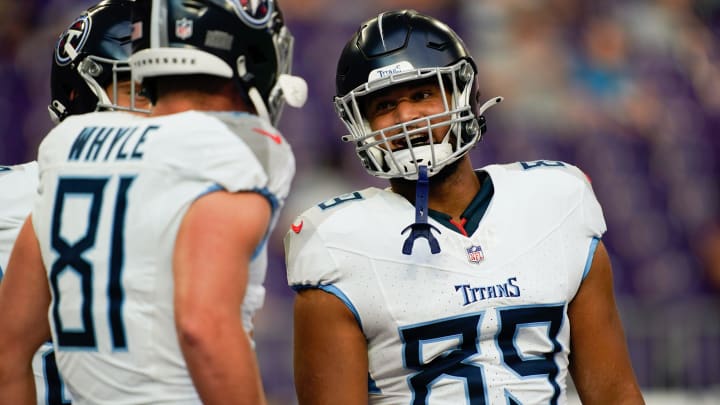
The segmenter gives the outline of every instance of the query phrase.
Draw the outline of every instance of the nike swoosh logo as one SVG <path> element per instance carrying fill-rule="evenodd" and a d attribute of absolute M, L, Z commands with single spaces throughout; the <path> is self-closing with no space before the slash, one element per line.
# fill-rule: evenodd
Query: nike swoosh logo
<path fill-rule="evenodd" d="M 291 224 L 291 228 L 294 233 L 299 234 L 303 226 L 304 222 L 304 221 L 300 220 L 302 221 L 297 225 L 293 224 Z"/>
<path fill-rule="evenodd" d="M 281 144 L 282 143 L 282 139 L 280 135 L 269 132 L 259 128 L 253 128 L 253 132 L 254 131 L 264 136 L 268 137 L 274 142 L 277 144 Z"/>

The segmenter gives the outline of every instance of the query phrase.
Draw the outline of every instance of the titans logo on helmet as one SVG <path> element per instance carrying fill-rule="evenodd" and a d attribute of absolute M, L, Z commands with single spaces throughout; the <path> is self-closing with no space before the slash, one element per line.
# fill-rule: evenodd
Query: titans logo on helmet
<path fill-rule="evenodd" d="M 274 0 L 232 0 L 232 2 L 238 11 L 238 15 L 250 25 L 253 26 L 261 27 L 266 25 L 272 16 L 274 9 Z"/>
<path fill-rule="evenodd" d="M 62 66 L 66 65 L 74 60 L 76 56 L 80 53 L 90 33 L 92 23 L 90 18 L 85 15 L 76 19 L 65 32 L 62 33 L 55 48 L 55 58 L 58 64 Z"/>

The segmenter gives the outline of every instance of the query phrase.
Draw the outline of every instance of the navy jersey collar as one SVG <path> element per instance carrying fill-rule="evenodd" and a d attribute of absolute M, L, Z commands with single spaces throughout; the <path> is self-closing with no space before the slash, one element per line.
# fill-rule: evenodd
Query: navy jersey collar
<path fill-rule="evenodd" d="M 451 221 L 452 217 L 448 214 L 430 209 L 428 211 L 429 216 L 449 229 L 468 236 L 473 234 L 477 229 L 481 220 L 485 213 L 494 194 L 494 187 L 490 176 L 484 171 L 477 171 L 476 174 L 481 183 L 481 187 L 461 216 L 463 223 L 459 224 Z"/>

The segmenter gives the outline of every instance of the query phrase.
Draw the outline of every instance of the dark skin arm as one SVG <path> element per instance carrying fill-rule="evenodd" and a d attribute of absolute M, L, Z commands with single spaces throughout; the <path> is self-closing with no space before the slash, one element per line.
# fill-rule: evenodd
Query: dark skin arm
<path fill-rule="evenodd" d="M 318 289 L 309 289 L 297 293 L 294 306 L 294 366 L 295 384 L 299 405 L 368 405 L 368 368 L 367 345 L 364 335 L 350 310 L 335 296 Z"/>
<path fill-rule="evenodd" d="M 570 372 L 583 405 L 603 404 L 636 405 L 644 403 L 631 363 L 620 318 L 616 306 L 613 290 L 613 281 L 610 260 L 604 245 L 600 242 L 595 253 L 590 270 L 574 299 L 570 304 L 568 311 L 571 327 L 571 345 Z"/>

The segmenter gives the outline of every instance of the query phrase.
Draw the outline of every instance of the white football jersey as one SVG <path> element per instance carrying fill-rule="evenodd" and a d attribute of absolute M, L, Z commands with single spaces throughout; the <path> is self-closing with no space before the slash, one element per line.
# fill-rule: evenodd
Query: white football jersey
<path fill-rule="evenodd" d="M 466 236 L 429 217 L 441 252 L 432 255 L 427 239 L 417 238 L 410 256 L 401 249 L 410 232 L 400 233 L 415 220 L 415 207 L 403 197 L 390 191 L 371 188 L 341 196 L 315 206 L 298 217 L 285 237 L 288 283 L 293 289 L 320 288 L 340 298 L 354 314 L 368 342 L 370 404 L 410 404 L 449 405 L 566 404 L 566 382 L 571 337 L 567 310 L 582 281 L 605 225 L 600 207 L 585 176 L 575 167 L 562 162 L 537 161 L 485 167 L 495 192 L 476 230 Z"/>
<path fill-rule="evenodd" d="M 12 248 L 22 225 L 30 213 L 35 195 L 38 187 L 38 166 L 36 161 L 13 166 L 0 166 L 0 281 L 7 265 Z M 35 378 L 36 396 L 38 405 L 63 405 L 70 404 L 70 395 L 66 390 L 58 373 L 55 362 L 52 345 L 47 343 L 42 345 L 33 359 L 33 370 Z"/>
<path fill-rule="evenodd" d="M 33 209 L 33 221 L 47 269 L 52 298 L 49 316 L 58 365 L 77 404 L 196 404 L 200 403 L 180 350 L 174 323 L 172 255 L 177 232 L 188 207 L 200 196 L 218 190 L 258 192 L 267 197 L 274 210 L 268 234 L 274 225 L 288 192 L 295 169 L 294 157 L 285 139 L 269 124 L 254 115 L 243 113 L 206 113 L 190 111 L 161 117 L 138 117 L 122 112 L 103 112 L 69 117 L 51 131 L 42 143 L 39 152 L 40 182 L 39 196 Z M 246 330 L 252 331 L 252 316 L 263 303 L 267 237 L 258 248 L 250 266 L 249 283 L 241 311 Z"/>
<path fill-rule="evenodd" d="M 26 218 L 30 213 L 38 182 L 38 170 L 36 161 L 13 166 L 0 166 L 0 280 L 7 265 L 14 242 Z"/>

